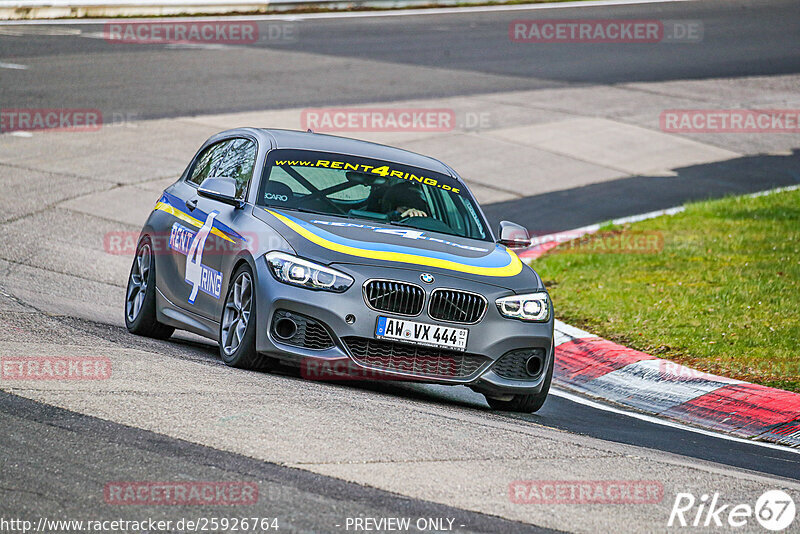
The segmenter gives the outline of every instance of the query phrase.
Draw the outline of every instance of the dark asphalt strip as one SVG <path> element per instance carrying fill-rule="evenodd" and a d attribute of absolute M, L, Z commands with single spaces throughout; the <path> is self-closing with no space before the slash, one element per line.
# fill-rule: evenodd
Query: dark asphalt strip
<path fill-rule="evenodd" d="M 478 513 L 405 497 L 384 491 L 199 445 L 58 408 L 4 392 L 0 392 L 0 464 L 2 479 L 0 483 L 0 516 L 24 518 L 35 521 L 40 517 L 93 520 L 115 518 L 138 520 L 149 517 L 176 521 L 181 518 L 216 517 L 278 517 L 281 532 L 327 532 L 344 531 L 346 517 L 411 517 L 413 522 L 418 518 L 455 518 L 456 532 L 521 533 L 554 531 Z M 258 504 L 246 506 L 120 506 L 104 502 L 103 489 L 106 483 L 114 481 L 247 481 L 259 484 Z"/>
<path fill-rule="evenodd" d="M 533 414 L 523 414 L 487 412 L 493 416 L 499 415 L 522 424 L 532 423 L 606 441 L 642 447 L 746 470 L 800 481 L 800 453 L 788 449 L 784 450 L 762 447 L 754 443 L 728 440 L 724 435 L 711 435 L 640 419 L 571 400 L 555 394 L 551 394 L 540 411 Z M 344 386 L 400 396 L 406 398 L 484 411 L 488 410 L 482 396 L 463 386 L 437 386 L 418 384 L 375 383 Z M 633 413 L 630 409 L 620 406 L 619 409 Z M 603 401 L 598 399 L 597 404 L 602 406 Z"/>
<path fill-rule="evenodd" d="M 608 441 L 633 445 L 718 463 L 734 467 L 796 480 L 800 480 L 800 453 L 789 450 L 766 448 L 746 442 L 731 441 L 726 439 L 670 426 L 656 424 L 636 418 L 623 416 L 574 402 L 551 394 L 542 410 L 534 415 L 512 416 L 519 419 L 528 420 L 551 427 Z M 625 422 L 621 423 L 618 417 L 625 417 Z M 563 417 L 566 412 L 570 417 Z"/>
<path fill-rule="evenodd" d="M 676 177 L 636 176 L 482 206 L 494 229 L 501 220 L 509 220 L 525 226 L 538 235 L 574 229 L 616 218 L 640 214 L 682 205 L 688 202 L 763 191 L 773 188 L 800 184 L 800 149 L 795 149 L 790 156 L 760 155 L 737 158 L 725 161 L 674 169 Z"/>

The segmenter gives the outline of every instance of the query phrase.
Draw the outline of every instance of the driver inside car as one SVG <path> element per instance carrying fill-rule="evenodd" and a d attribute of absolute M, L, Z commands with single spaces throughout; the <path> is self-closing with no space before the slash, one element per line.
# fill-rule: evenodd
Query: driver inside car
<path fill-rule="evenodd" d="M 428 217 L 428 215 L 424 210 L 428 207 L 421 191 L 412 184 L 407 182 L 403 182 L 394 185 L 389 188 L 384 195 L 382 202 L 382 207 L 392 221 L 396 221 L 411 217 Z"/>

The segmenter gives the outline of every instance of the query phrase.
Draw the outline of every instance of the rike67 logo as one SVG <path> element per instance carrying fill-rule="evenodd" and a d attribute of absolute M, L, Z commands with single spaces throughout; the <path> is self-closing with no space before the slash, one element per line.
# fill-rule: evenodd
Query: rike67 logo
<path fill-rule="evenodd" d="M 796 505 L 791 496 L 782 490 L 769 490 L 760 496 L 752 507 L 749 503 L 725 503 L 718 492 L 711 494 L 703 494 L 698 498 L 690 493 L 677 493 L 668 522 L 667 527 L 686 527 L 738 529 L 751 524 L 754 518 L 764 529 L 776 532 L 785 530 L 793 523 L 796 515 Z"/>

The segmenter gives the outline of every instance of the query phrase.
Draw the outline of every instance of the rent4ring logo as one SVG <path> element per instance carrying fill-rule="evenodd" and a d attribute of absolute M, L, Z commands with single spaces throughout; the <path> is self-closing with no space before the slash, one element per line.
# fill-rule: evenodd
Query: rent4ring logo
<path fill-rule="evenodd" d="M 173 224 L 169 242 L 170 248 L 187 256 L 186 262 L 185 281 L 193 286 L 188 301 L 193 304 L 197 296 L 198 290 L 219 299 L 221 291 L 222 273 L 202 263 L 203 254 L 208 236 L 213 226 L 214 219 L 219 213 L 213 210 L 208 216 L 204 224 L 197 233 L 177 223 Z"/>
<path fill-rule="evenodd" d="M 760 496 L 752 507 L 749 503 L 724 503 L 719 493 L 703 494 L 698 498 L 691 493 L 677 493 L 667 524 L 668 527 L 734 528 L 746 527 L 754 518 L 764 528 L 770 531 L 783 531 L 793 523 L 796 513 L 796 507 L 791 495 L 781 490 L 769 490 Z"/>

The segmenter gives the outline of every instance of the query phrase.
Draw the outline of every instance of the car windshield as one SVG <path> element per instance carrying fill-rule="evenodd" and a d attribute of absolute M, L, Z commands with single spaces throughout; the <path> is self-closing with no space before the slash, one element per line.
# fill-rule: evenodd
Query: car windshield
<path fill-rule="evenodd" d="M 472 198 L 459 182 L 448 176 L 430 171 L 398 164 L 345 155 L 312 151 L 276 150 L 269 155 L 258 197 L 258 205 L 276 207 L 381 222 L 474 239 L 489 240 L 490 235 Z"/>

